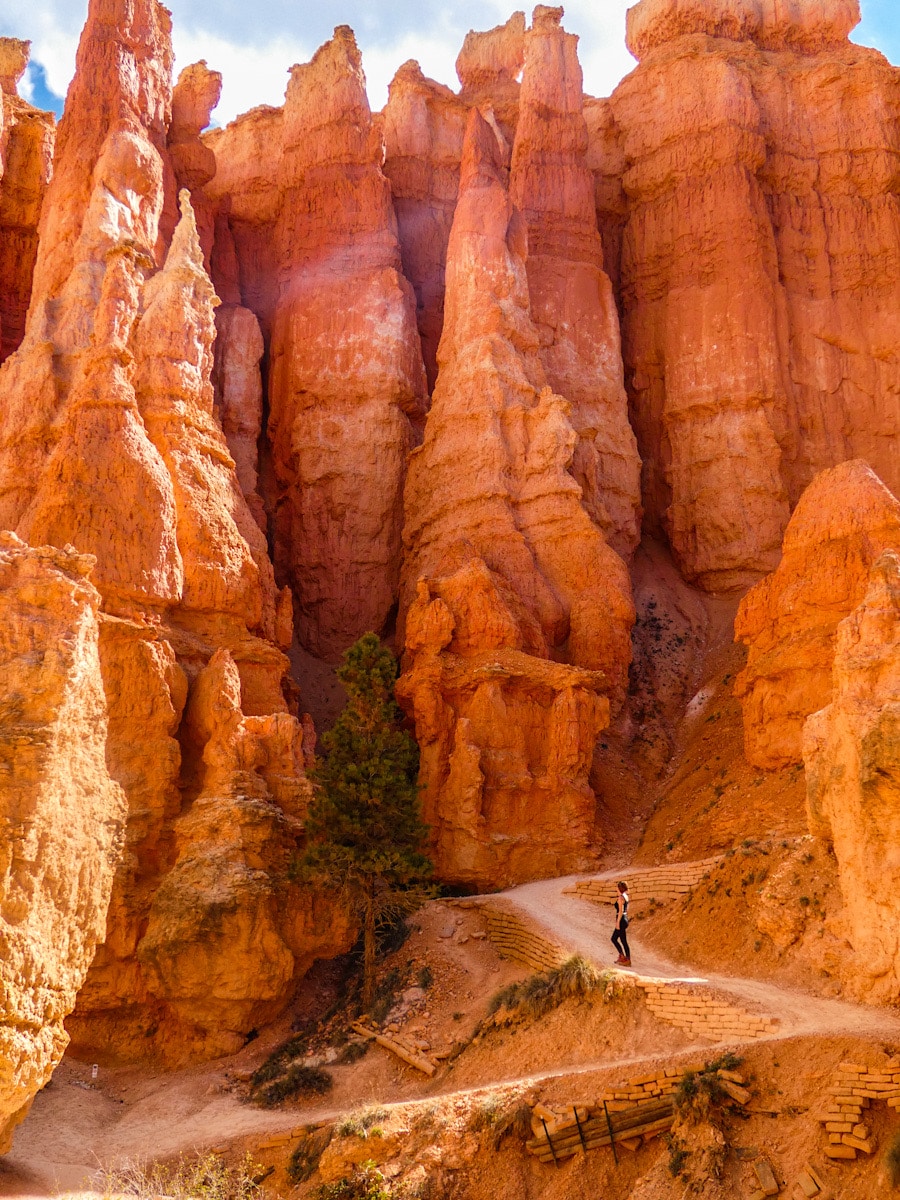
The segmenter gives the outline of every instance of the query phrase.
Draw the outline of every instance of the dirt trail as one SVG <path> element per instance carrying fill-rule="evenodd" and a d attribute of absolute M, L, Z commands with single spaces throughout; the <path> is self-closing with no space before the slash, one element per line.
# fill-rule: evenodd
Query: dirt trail
<path fill-rule="evenodd" d="M 782 1020 L 780 1037 L 807 1034 L 900 1035 L 900 1019 L 886 1010 L 827 999 L 759 980 L 697 971 L 688 964 L 678 963 L 644 948 L 632 923 L 628 936 L 634 966 L 632 972 L 640 977 L 707 985 L 745 1000 Z M 563 947 L 578 953 L 596 965 L 607 967 L 615 963 L 616 952 L 609 941 L 614 923 L 613 900 L 616 880 L 627 877 L 629 870 L 620 868 L 596 876 L 575 876 L 529 883 L 498 894 L 516 905 L 537 926 Z M 575 895 L 566 895 L 563 890 L 586 878 L 609 879 L 611 900 L 609 909 Z"/>
<path fill-rule="evenodd" d="M 143 1075 L 136 1070 L 103 1072 L 99 1087 L 89 1084 L 89 1066 L 67 1060 L 56 1074 L 52 1087 L 38 1097 L 31 1115 L 17 1133 L 14 1148 L 0 1169 L 0 1195 L 46 1197 L 58 1191 L 79 1193 L 98 1164 L 118 1159 L 164 1156 L 266 1136 L 310 1122 L 339 1117 L 345 1110 L 326 1103 L 271 1112 L 247 1106 L 222 1088 L 227 1062 L 213 1063 L 164 1075 Z M 888 1011 L 822 998 L 759 980 L 700 972 L 644 948 L 633 925 L 629 932 L 636 974 L 645 978 L 704 985 L 729 994 L 782 1021 L 776 1038 L 846 1035 L 900 1041 L 900 1019 Z M 564 891 L 585 875 L 526 884 L 500 894 L 532 924 L 556 942 L 600 966 L 611 966 L 616 955 L 609 941 L 613 911 Z M 498 1062 L 488 1081 L 460 1086 L 446 1075 L 423 1083 L 401 1097 L 389 1086 L 359 1096 L 359 1103 L 404 1104 L 462 1097 L 505 1086 L 540 1083 L 643 1063 L 654 1050 L 642 1044 L 619 1056 L 531 1071 L 516 1071 L 514 1062 Z M 598 877 L 610 881 L 611 899 L 615 880 L 628 873 L 620 868 Z M 668 1057 L 693 1056 L 697 1050 L 687 1049 Z"/>

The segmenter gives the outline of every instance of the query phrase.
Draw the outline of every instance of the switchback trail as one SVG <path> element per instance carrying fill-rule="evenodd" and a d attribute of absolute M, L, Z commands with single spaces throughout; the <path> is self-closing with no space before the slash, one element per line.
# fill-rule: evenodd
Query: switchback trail
<path fill-rule="evenodd" d="M 687 964 L 675 962 L 643 946 L 633 923 L 627 932 L 634 966 L 628 973 L 638 977 L 702 985 L 728 993 L 781 1019 L 778 1037 L 808 1034 L 900 1035 L 900 1019 L 888 1010 L 818 997 L 802 991 L 759 980 L 700 971 Z M 542 930 L 555 942 L 599 967 L 608 968 L 615 963 L 616 952 L 609 939 L 614 925 L 613 900 L 616 880 L 628 876 L 628 868 L 619 868 L 599 875 L 558 878 L 522 885 L 491 897 L 511 901 L 538 930 Z M 610 880 L 610 908 L 564 891 L 586 878 Z"/>

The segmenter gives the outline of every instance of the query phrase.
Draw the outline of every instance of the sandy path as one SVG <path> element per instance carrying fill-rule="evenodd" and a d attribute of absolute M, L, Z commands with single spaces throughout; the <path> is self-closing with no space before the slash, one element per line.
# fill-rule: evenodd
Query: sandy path
<path fill-rule="evenodd" d="M 780 1036 L 816 1033 L 885 1034 L 900 1035 L 900 1019 L 887 1010 L 827 999 L 759 980 L 699 971 L 687 964 L 675 962 L 643 947 L 633 924 L 629 930 L 629 944 L 632 952 L 633 972 L 641 977 L 706 984 L 735 996 L 781 1020 Z M 610 941 L 614 920 L 613 900 L 616 880 L 627 876 L 627 870 L 620 868 L 591 878 L 609 879 L 611 900 L 609 909 L 563 891 L 587 876 L 575 876 L 526 884 L 499 894 L 525 912 L 533 924 L 551 935 L 552 939 L 598 966 L 609 967 L 615 963 L 616 952 Z"/>

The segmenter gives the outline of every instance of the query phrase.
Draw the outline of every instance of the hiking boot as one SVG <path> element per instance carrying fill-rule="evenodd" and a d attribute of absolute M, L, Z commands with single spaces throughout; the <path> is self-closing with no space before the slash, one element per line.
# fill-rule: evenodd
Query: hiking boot
<path fill-rule="evenodd" d="M 631 961 L 630 957 L 620 959 L 621 965 L 629 967 L 631 966 Z"/>
<path fill-rule="evenodd" d="M 630 962 L 630 960 L 627 960 L 624 956 L 620 954 L 616 961 L 616 965 L 624 965 Z"/>

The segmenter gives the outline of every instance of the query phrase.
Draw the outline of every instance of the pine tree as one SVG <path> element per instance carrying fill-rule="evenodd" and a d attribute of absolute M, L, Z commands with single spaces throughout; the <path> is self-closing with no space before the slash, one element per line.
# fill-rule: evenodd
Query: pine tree
<path fill-rule="evenodd" d="M 304 874 L 339 890 L 362 924 L 364 945 L 363 1006 L 369 1008 L 373 1000 L 376 939 L 378 929 L 419 906 L 426 897 L 432 865 L 423 850 L 428 828 L 421 821 L 417 782 L 419 755 L 415 741 L 402 727 L 403 715 L 393 695 L 398 662 L 375 634 L 368 633 L 346 652 L 337 674 L 347 693 L 347 703 L 333 727 L 321 740 L 325 753 L 311 773 L 316 792 L 307 816 L 308 847 L 303 862 Z"/>

